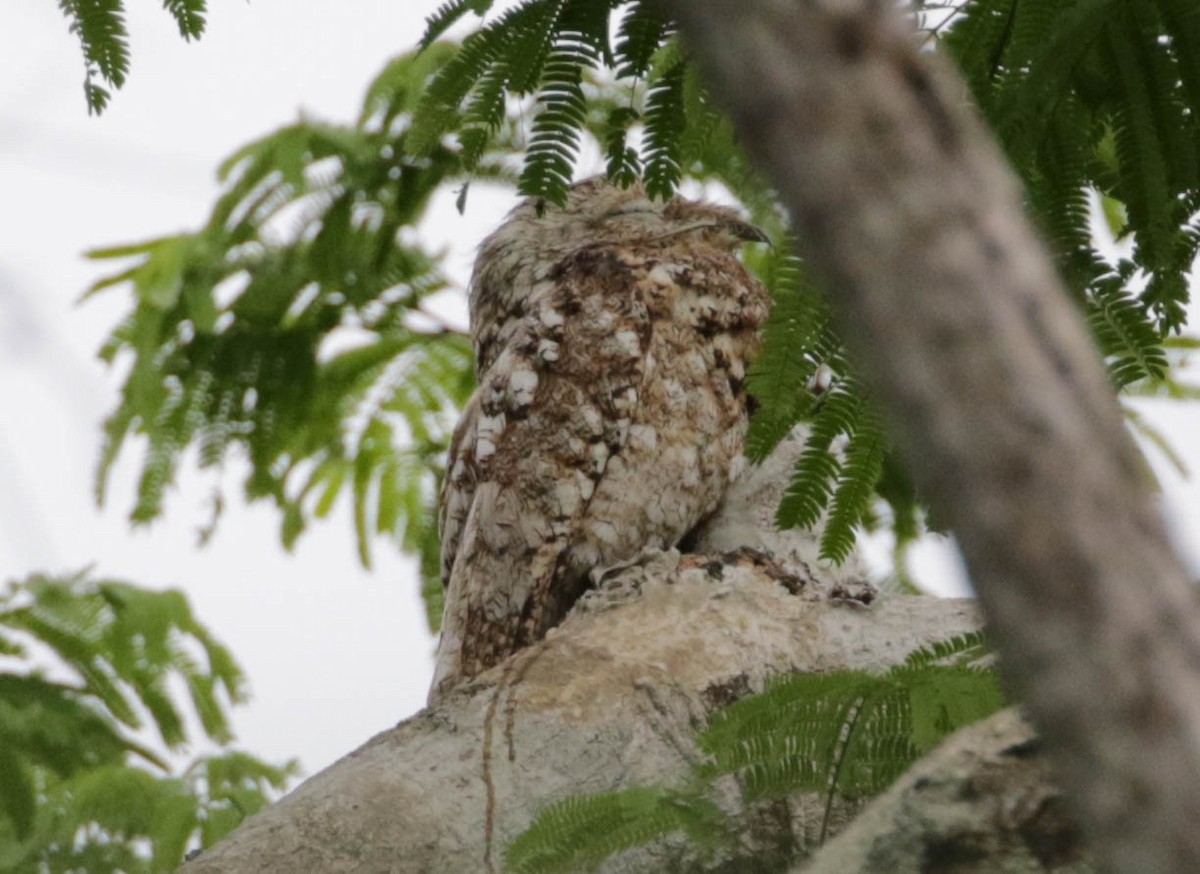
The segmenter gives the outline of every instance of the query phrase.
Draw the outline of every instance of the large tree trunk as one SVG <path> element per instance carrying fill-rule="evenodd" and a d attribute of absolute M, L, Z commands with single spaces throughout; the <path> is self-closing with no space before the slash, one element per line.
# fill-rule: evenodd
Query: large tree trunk
<path fill-rule="evenodd" d="M 1082 813 L 1098 852 L 1114 871 L 1193 874 L 1200 866 L 1200 607 L 1169 543 L 1100 361 L 1045 252 L 1024 219 L 1016 181 L 970 107 L 964 86 L 930 54 L 920 52 L 914 29 L 896 4 L 870 0 L 673 0 L 668 4 L 750 153 L 783 195 L 808 262 L 827 278 L 831 299 L 919 489 L 956 532 L 1012 685 L 1022 694 Z"/>

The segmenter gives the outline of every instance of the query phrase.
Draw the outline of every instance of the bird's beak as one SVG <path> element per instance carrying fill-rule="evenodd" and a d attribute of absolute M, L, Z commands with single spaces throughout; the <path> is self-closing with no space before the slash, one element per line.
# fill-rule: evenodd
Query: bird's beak
<path fill-rule="evenodd" d="M 757 242 L 770 244 L 770 240 L 763 230 L 755 226 L 746 222 L 734 220 L 730 222 L 727 227 L 730 233 L 739 239 L 749 242 Z"/>

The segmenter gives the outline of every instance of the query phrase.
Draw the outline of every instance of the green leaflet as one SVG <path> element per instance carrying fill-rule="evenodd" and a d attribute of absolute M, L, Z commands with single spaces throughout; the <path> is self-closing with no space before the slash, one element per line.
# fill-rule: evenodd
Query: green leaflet
<path fill-rule="evenodd" d="M 618 852 L 660 841 L 681 832 L 698 852 L 723 852 L 737 859 L 735 836 L 743 830 L 740 818 L 756 806 L 798 792 L 817 793 L 826 800 L 822 837 L 834 806 L 877 795 L 950 733 L 1000 710 L 1005 702 L 993 670 L 980 662 L 987 654 L 981 633 L 974 633 L 936 643 L 911 653 L 904 663 L 881 675 L 857 671 L 782 675 L 769 681 L 764 692 L 747 696 L 714 713 L 696 741 L 705 758 L 691 769 L 689 777 L 676 787 L 637 786 L 613 792 L 571 797 L 547 805 L 510 845 L 505 856 L 507 870 L 543 874 L 588 870 Z M 717 791 L 718 780 L 733 776 L 741 795 L 732 813 L 726 795 Z"/>
<path fill-rule="evenodd" d="M 123 0 L 58 0 L 58 6 L 68 22 L 69 29 L 79 40 L 85 66 L 84 91 L 89 113 L 98 115 L 104 111 L 111 96 L 110 88 L 118 89 L 123 86 L 130 68 L 130 55 Z M 206 0 L 164 0 L 162 5 L 175 20 L 180 34 L 186 40 L 199 39 L 205 28 Z"/>
<path fill-rule="evenodd" d="M 152 591 L 114 580 L 95 579 L 86 573 L 63 577 L 34 576 L 0 590 L 0 651 L 10 656 L 0 676 L 0 866 L 7 870 L 171 871 L 178 867 L 191 843 L 206 846 L 262 806 L 295 775 L 294 763 L 275 767 L 224 747 L 231 741 L 227 708 L 244 700 L 244 677 L 228 651 L 196 620 L 184 596 L 174 590 Z M 224 749 L 196 760 L 184 774 L 172 774 L 170 763 L 137 734 L 151 728 L 160 747 L 178 753 L 186 747 L 197 721 L 203 736 Z M 28 643 L 38 644 L 41 664 L 48 653 L 61 680 L 50 682 L 30 659 Z"/>
<path fill-rule="evenodd" d="M 484 15 L 493 4 L 492 0 L 447 0 L 436 9 L 434 13 L 426 18 L 426 29 L 419 45 L 423 49 L 431 45 L 468 12 L 472 12 L 478 16 Z"/>
<path fill-rule="evenodd" d="M 1110 274 L 1099 280 L 1086 309 L 1089 324 L 1096 339 L 1109 364 L 1110 373 L 1117 388 L 1123 388 L 1140 380 L 1157 382 L 1167 378 L 1168 362 L 1160 336 L 1147 321 L 1145 307 L 1137 297 L 1126 291 L 1124 282 L 1119 274 Z"/>
<path fill-rule="evenodd" d="M 132 285 L 137 305 L 104 346 L 105 360 L 131 360 L 120 403 L 107 420 L 96 494 L 102 501 L 111 466 L 132 434 L 146 439 L 132 520 L 144 524 L 162 515 L 166 491 L 189 456 L 217 476 L 216 513 L 222 505 L 220 474 L 233 464 L 245 471 L 241 489 L 248 499 L 271 499 L 282 511 L 282 541 L 290 547 L 314 516 L 326 515 L 343 490 L 350 493 L 361 560 L 370 562 L 370 540 L 381 532 L 425 556 L 437 551 L 432 511 L 443 453 L 457 411 L 472 389 L 469 342 L 457 331 L 427 327 L 422 303 L 444 287 L 437 256 L 399 242 L 399 234 L 419 220 L 434 193 L 460 170 L 460 160 L 443 148 L 415 159 L 407 148 L 411 120 L 426 82 L 452 54 L 441 45 L 389 65 L 370 90 L 356 127 L 302 120 L 240 149 L 220 169 L 226 188 L 205 224 L 196 232 L 91 253 L 94 258 L 134 260 L 134 265 L 96 283 L 93 292 Z"/>
<path fill-rule="evenodd" d="M 680 139 L 687 122 L 684 103 L 685 61 L 672 52 L 673 57 L 664 59 L 663 68 L 649 85 L 644 116 L 645 134 L 644 157 L 644 176 L 646 191 L 652 198 L 667 199 L 673 195 L 682 177 Z"/>
<path fill-rule="evenodd" d="M 421 318 L 425 300 L 443 287 L 438 254 L 424 251 L 412 235 L 436 193 L 455 188 L 462 209 L 472 180 L 518 181 L 519 191 L 551 203 L 562 201 L 588 138 L 597 143 L 616 183 L 640 180 L 659 198 L 691 179 L 739 201 L 776 246 L 747 248 L 746 263 L 771 289 L 776 305 L 746 385 L 759 404 L 748 438 L 747 453 L 761 460 L 798 424 L 808 424 L 807 444 L 779 512 L 783 525 L 823 524 L 822 554 L 835 561 L 846 555 L 858 530 L 890 517 L 901 550 L 926 518 L 830 320 L 823 293 L 806 274 L 771 189 L 756 175 L 657 4 L 608 0 L 524 0 L 489 18 L 489 0 L 447 0 L 429 19 L 422 49 L 391 61 L 371 85 L 355 126 L 303 120 L 246 145 L 221 166 L 224 190 L 206 223 L 195 232 L 92 253 L 125 262 L 92 289 L 133 288 L 134 305 L 100 352 L 105 360 L 131 362 L 120 405 L 107 420 L 97 493 L 103 499 L 108 471 L 133 434 L 146 441 L 133 520 L 156 519 L 184 458 L 214 472 L 243 471 L 243 494 L 278 505 L 286 545 L 349 494 L 361 560 L 370 561 L 370 540 L 381 532 L 420 556 L 430 598 L 438 592 L 434 503 L 452 420 L 471 388 L 466 340 Z M 1027 201 L 1109 362 L 1116 385 L 1181 397 L 1188 392 L 1172 379 L 1163 340 L 1181 327 L 1187 276 L 1200 239 L 1189 218 L 1200 209 L 1197 159 L 1200 15 L 1183 0 L 973 0 L 938 31 L 938 48 L 954 58 L 1025 184 Z M 1134 247 L 1126 264 L 1109 264 L 1091 236 L 1095 202 L 1121 221 L 1118 230 Z M 469 13 L 482 19 L 460 45 L 435 40 Z M 196 30 L 202 5 L 168 4 Z"/>
<path fill-rule="evenodd" d="M 1122 205 L 1128 218 L 1122 233 L 1135 241 L 1134 265 L 1149 278 L 1140 294 L 1147 327 L 1161 336 L 1181 329 L 1187 295 L 1186 275 L 1197 252 L 1197 238 L 1187 222 L 1196 208 L 1198 110 L 1200 106 L 1200 23 L 1194 5 L 1176 2 L 1097 0 L 1021 0 L 975 0 L 956 18 L 942 44 L 965 70 L 974 97 L 993 125 L 1028 188 L 1031 207 L 1054 246 L 1068 284 L 1084 299 L 1108 271 L 1090 235 L 1090 193 Z"/>

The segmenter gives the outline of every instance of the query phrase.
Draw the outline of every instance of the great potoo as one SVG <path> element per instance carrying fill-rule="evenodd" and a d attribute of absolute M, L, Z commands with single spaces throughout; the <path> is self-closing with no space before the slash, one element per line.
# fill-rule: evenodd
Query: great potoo
<path fill-rule="evenodd" d="M 670 548 L 717 506 L 741 454 L 748 418 L 744 376 L 768 310 L 768 293 L 734 256 L 741 243 L 765 238 L 728 208 L 679 198 L 652 202 L 641 188 L 618 189 L 597 178 L 573 185 L 564 208 L 524 201 L 482 244 L 468 291 L 479 387 L 454 434 L 440 505 L 442 575 L 448 589 L 432 695 L 497 664 L 559 623 L 586 587 L 589 570 L 634 558 L 646 548 Z"/>

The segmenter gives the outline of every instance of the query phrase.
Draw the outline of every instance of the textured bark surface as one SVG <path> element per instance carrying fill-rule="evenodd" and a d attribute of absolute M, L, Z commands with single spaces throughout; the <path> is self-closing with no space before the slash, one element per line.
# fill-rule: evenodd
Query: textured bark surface
<path fill-rule="evenodd" d="M 1134 872 L 1200 872 L 1200 625 L 1194 593 L 1169 544 L 1090 338 L 1023 215 L 1016 182 L 972 111 L 964 86 L 919 48 L 913 29 L 894 5 L 872 0 L 709 0 L 668 3 L 754 159 L 777 186 L 793 216 L 806 257 L 825 277 L 851 343 L 921 490 L 955 529 L 1002 654 L 1007 675 L 1024 694 L 1104 859 L 1116 870 Z"/>
<path fill-rule="evenodd" d="M 546 803 L 574 795 L 644 784 L 668 785 L 682 777 L 699 755 L 693 741 L 710 711 L 762 686 L 765 677 L 784 671 L 887 670 L 920 646 L 979 628 L 973 602 L 909 596 L 876 597 L 856 556 L 835 573 L 815 561 L 816 543 L 806 532 L 778 532 L 771 523 L 785 476 L 803 447 L 803 435 L 793 435 L 765 463 L 742 474 L 716 513 L 693 539 L 703 554 L 654 553 L 599 575 L 597 587 L 547 639 L 449 695 L 437 705 L 380 735 L 307 782 L 182 869 L 187 874 L 294 874 L 298 872 L 468 872 L 501 870 L 503 849 Z M 1023 728 L 963 732 L 934 754 L 887 800 L 869 808 L 854 837 L 868 865 L 891 861 L 897 868 L 865 867 L 864 872 L 954 874 L 1061 869 L 1029 867 L 1031 847 L 1065 846 L 1056 856 L 1043 848 L 1032 860 L 1068 858 L 1061 820 L 1053 818 L 1056 793 L 1046 785 Z M 814 848 L 824 815 L 824 799 L 806 795 L 743 812 L 736 786 L 724 784 L 722 803 L 745 824 L 738 858 L 696 859 L 680 839 L 616 857 L 600 870 L 611 874 L 779 871 Z M 839 841 L 819 870 L 851 874 L 855 849 Z M 953 867 L 972 846 L 994 869 Z M 834 834 L 858 808 L 834 808 Z M 902 836 L 895 853 L 879 854 Z"/>
<path fill-rule="evenodd" d="M 380 735 L 253 818 L 219 844 L 183 867 L 186 874 L 295 874 L 299 872 L 475 872 L 501 869 L 503 849 L 543 805 L 569 796 L 639 784 L 666 784 L 680 780 L 698 755 L 693 739 L 710 710 L 762 685 L 765 676 L 787 670 L 886 669 L 923 644 L 978 628 L 971 602 L 912 596 L 883 597 L 867 607 L 856 601 L 788 591 L 798 580 L 747 554 L 718 563 L 711 557 L 664 553 L 612 574 L 545 640 L 446 696 L 438 705 Z M 720 868 L 729 858 L 700 861 L 678 840 L 618 857 L 600 870 L 610 872 L 753 870 L 769 856 L 789 858 L 811 846 L 823 818 L 823 801 L 810 795 L 747 817 L 747 831 L 761 836 L 744 847 L 744 867 Z M 729 807 L 738 810 L 736 789 L 729 786 Z"/>
<path fill-rule="evenodd" d="M 1090 874 L 1096 870 L 1083 846 L 1081 833 L 1061 793 L 1051 782 L 1049 769 L 1030 725 L 1014 710 L 1007 710 L 961 731 L 911 769 L 885 793 L 870 803 L 840 835 L 822 847 L 808 864 L 795 869 L 796 874 L 1022 874 L 1045 871 L 1060 874 Z"/>
<path fill-rule="evenodd" d="M 578 794 L 641 784 L 668 784 L 684 775 L 697 755 L 693 739 L 710 711 L 756 688 L 771 674 L 792 670 L 887 669 L 921 646 L 978 628 L 972 602 L 901 596 L 878 599 L 856 560 L 834 573 L 816 563 L 814 538 L 804 532 L 777 532 L 771 524 L 782 481 L 803 447 L 797 434 L 760 467 L 746 471 L 695 540 L 699 550 L 730 550 L 724 557 L 658 552 L 600 575 L 597 587 L 547 639 L 447 696 L 438 705 L 387 731 L 310 780 L 182 869 L 189 874 L 299 872 L 467 872 L 500 870 L 503 849 L 545 803 Z M 823 800 L 809 796 L 747 814 L 744 867 L 792 859 L 811 847 L 824 815 Z M 604 871 L 719 870 L 723 858 L 701 864 L 676 840 L 613 860 Z M 737 787 L 727 786 L 729 810 L 739 810 Z M 762 549 L 772 550 L 777 560 L 763 560 Z"/>

